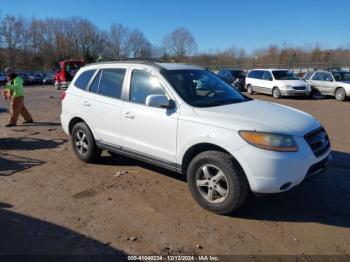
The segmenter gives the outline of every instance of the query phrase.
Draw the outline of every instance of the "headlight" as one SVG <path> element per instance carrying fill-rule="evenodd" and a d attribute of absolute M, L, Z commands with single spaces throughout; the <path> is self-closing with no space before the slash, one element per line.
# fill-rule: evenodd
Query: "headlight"
<path fill-rule="evenodd" d="M 293 89 L 293 86 L 287 85 L 285 85 L 284 88 L 289 89 Z"/>
<path fill-rule="evenodd" d="M 252 131 L 239 131 L 239 135 L 248 143 L 256 147 L 267 150 L 275 151 L 290 152 L 294 152 L 298 151 L 298 147 L 293 137 L 288 135 L 275 134 L 271 133 L 260 132 Z"/>

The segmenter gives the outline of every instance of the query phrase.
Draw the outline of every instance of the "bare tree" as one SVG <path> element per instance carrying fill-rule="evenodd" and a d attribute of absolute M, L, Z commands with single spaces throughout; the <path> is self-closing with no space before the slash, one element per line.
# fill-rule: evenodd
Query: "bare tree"
<path fill-rule="evenodd" d="M 127 41 L 130 34 L 130 30 L 122 25 L 118 24 L 112 24 L 110 28 L 109 35 L 110 40 L 109 38 L 110 43 L 109 48 L 111 51 L 113 58 L 119 60 L 119 59 L 127 57 L 128 53 L 127 46 Z"/>
<path fill-rule="evenodd" d="M 10 66 L 14 67 L 16 63 L 16 59 L 17 51 L 20 47 L 22 39 L 23 26 L 22 21 L 21 19 L 17 19 L 17 18 L 13 16 L 7 15 L 2 19 L 0 27 L 0 33 L 5 44 L 5 48 L 8 50 L 8 54 L 9 64 Z"/>
<path fill-rule="evenodd" d="M 127 43 L 129 51 L 129 55 L 134 58 L 150 58 L 152 54 L 152 46 L 148 40 L 147 40 L 142 32 L 137 29 L 134 29 L 130 34 L 128 38 Z"/>
<path fill-rule="evenodd" d="M 182 28 L 178 28 L 172 32 L 168 35 L 165 36 L 163 40 L 163 46 L 167 53 L 173 56 L 180 57 L 184 57 L 193 54 L 193 52 L 197 49 L 197 45 L 195 40 L 192 34 L 187 29 L 180 27 Z"/>
<path fill-rule="evenodd" d="M 76 38 L 79 48 L 80 52 L 83 56 L 86 61 L 90 62 L 96 60 L 99 54 L 103 52 L 103 40 L 101 36 L 100 32 L 96 26 L 88 20 L 76 17 L 74 22 L 75 24 L 74 28 L 76 33 Z"/>
<path fill-rule="evenodd" d="M 274 66 L 285 67 L 300 66 L 304 65 L 308 67 L 349 66 L 350 62 L 350 45 L 345 46 L 334 49 L 324 49 L 318 45 L 299 47 L 294 47 L 287 43 L 260 48 L 248 53 L 242 48 L 229 48 L 225 50 L 217 50 L 194 54 L 197 46 L 193 36 L 189 31 L 183 28 L 179 28 L 164 37 L 162 47 L 156 47 L 151 44 L 140 30 L 130 30 L 121 24 L 113 24 L 108 32 L 100 29 L 89 20 L 78 17 L 59 19 L 29 19 L 7 15 L 0 18 L 0 67 L 8 65 L 28 70 L 51 69 L 64 59 L 84 59 L 88 62 L 97 60 L 100 55 L 105 59 L 119 59 L 124 57 L 149 58 L 153 57 L 160 58 L 166 61 L 179 61 L 200 64 L 204 66 L 218 69 L 225 65 L 229 65 L 246 68 Z"/>

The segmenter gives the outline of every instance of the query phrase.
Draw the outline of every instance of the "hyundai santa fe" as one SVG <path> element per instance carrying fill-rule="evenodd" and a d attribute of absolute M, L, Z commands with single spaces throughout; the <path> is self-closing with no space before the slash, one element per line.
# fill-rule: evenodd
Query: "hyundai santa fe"
<path fill-rule="evenodd" d="M 89 65 L 80 69 L 69 87 L 63 95 L 61 119 L 63 130 L 71 136 L 74 153 L 82 161 L 97 162 L 103 149 L 118 155 L 123 155 L 151 163 L 187 176 L 187 184 L 195 200 L 204 208 L 220 214 L 227 214 L 239 208 L 244 202 L 249 192 L 258 193 L 276 193 L 286 191 L 324 171 L 330 155 L 330 144 L 326 131 L 317 120 L 310 115 L 295 109 L 273 103 L 250 99 L 234 89 L 227 83 L 214 74 L 198 66 L 182 64 L 158 63 L 143 61 L 128 61 L 124 62 L 108 62 Z"/>

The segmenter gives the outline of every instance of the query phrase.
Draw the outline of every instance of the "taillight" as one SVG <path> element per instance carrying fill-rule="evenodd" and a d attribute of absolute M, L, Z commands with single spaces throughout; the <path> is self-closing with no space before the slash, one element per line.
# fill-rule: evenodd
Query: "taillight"
<path fill-rule="evenodd" d="M 67 93 L 65 92 L 67 91 L 63 91 L 61 94 L 61 100 L 65 100 L 64 99 Z"/>

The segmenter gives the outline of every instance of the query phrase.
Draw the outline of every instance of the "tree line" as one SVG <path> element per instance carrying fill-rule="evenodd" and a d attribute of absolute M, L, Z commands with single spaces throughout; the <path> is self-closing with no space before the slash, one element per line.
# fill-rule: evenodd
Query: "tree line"
<path fill-rule="evenodd" d="M 158 46 L 151 43 L 140 29 L 133 29 L 117 23 L 111 25 L 109 30 L 101 30 L 93 23 L 87 19 L 76 17 L 65 19 L 39 19 L 33 18 L 29 19 L 19 16 L 6 15 L 0 18 L 0 68 L 10 66 L 27 70 L 39 70 L 44 69 L 49 70 L 55 68 L 59 61 L 66 59 L 82 59 L 89 63 L 100 59 L 107 60 L 119 60 L 127 58 L 151 58 L 171 62 L 186 62 L 198 64 L 212 68 L 224 66 L 233 66 L 245 68 L 260 67 L 276 65 L 287 67 L 300 65 L 349 66 L 350 59 L 350 47 L 324 50 L 316 46 L 311 48 L 291 47 L 286 45 L 281 47 L 274 45 L 264 48 L 257 49 L 248 54 L 243 48 L 231 48 L 221 51 L 198 52 L 198 47 L 194 36 L 185 28 L 180 27 L 164 36 L 162 43 Z"/>

